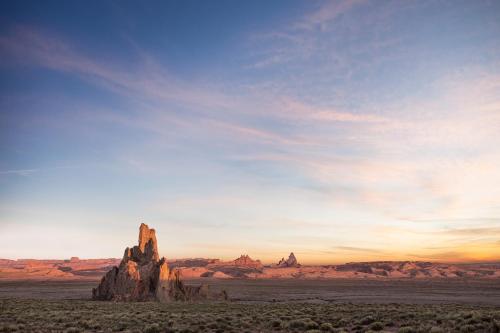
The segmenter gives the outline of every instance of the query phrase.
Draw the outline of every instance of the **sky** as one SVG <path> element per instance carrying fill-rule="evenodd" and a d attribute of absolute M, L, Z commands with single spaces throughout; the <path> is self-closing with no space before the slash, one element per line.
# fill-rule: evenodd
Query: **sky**
<path fill-rule="evenodd" d="M 85 258 L 122 257 L 124 247 L 136 244 L 141 221 L 156 229 L 160 253 L 168 258 L 203 257 L 233 259 L 244 253 L 270 264 L 293 251 L 302 264 L 321 264 L 379 260 L 418 260 L 452 262 L 500 260 L 500 1 L 293 1 L 29 1 L 1 1 L 0 7 L 0 258 Z"/>

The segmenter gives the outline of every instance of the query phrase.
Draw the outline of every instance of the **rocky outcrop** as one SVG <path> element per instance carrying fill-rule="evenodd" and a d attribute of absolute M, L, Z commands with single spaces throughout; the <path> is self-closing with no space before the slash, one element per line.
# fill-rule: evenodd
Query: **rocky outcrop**
<path fill-rule="evenodd" d="M 291 252 L 287 260 L 286 260 L 283 258 L 280 260 L 277 266 L 280 267 L 300 267 L 300 265 L 297 260 L 293 252 Z"/>
<path fill-rule="evenodd" d="M 204 285 L 198 287 L 186 286 L 181 280 L 180 272 L 176 270 L 170 270 L 164 257 L 159 259 L 155 230 L 150 228 L 145 224 L 141 224 L 139 232 L 139 244 L 131 248 L 126 248 L 122 260 L 119 265 L 112 268 L 102 279 L 98 287 L 93 290 L 93 299 L 98 300 L 133 301 L 142 301 L 155 300 L 163 302 L 178 300 L 186 301 L 212 298 L 219 299 L 227 299 L 227 294 L 210 295 L 208 286 Z"/>
<path fill-rule="evenodd" d="M 263 266 L 260 260 L 255 260 L 251 259 L 248 255 L 241 255 L 240 257 L 231 262 L 230 263 L 235 266 L 242 267 L 254 268 L 259 269 L 263 268 Z"/>
<path fill-rule="evenodd" d="M 202 284 L 198 286 L 187 286 L 181 279 L 181 275 L 179 270 L 175 270 L 169 281 L 169 299 L 177 301 L 194 301 L 210 299 L 219 300 L 228 300 L 228 295 L 224 290 L 219 293 L 212 293 L 210 290 L 209 285 L 205 284 Z"/>
<path fill-rule="evenodd" d="M 145 254 L 145 259 L 149 261 L 153 260 L 158 262 L 159 258 L 156 237 L 154 229 L 149 229 L 146 224 L 142 223 L 140 227 L 139 234 L 139 243 L 138 247 L 141 253 Z"/>
<path fill-rule="evenodd" d="M 185 276 L 195 277 L 198 273 L 198 277 L 207 278 L 248 278 L 250 274 L 261 274 L 264 268 L 264 267 L 260 260 L 254 260 L 247 255 L 242 255 L 238 258 L 231 261 L 225 261 L 215 260 L 201 268 L 197 269 L 190 267 L 179 267 Z"/>
<path fill-rule="evenodd" d="M 209 265 L 216 265 L 221 263 L 220 259 L 210 259 L 198 258 L 194 258 L 192 259 L 179 259 L 169 262 L 169 267 L 205 267 Z"/>

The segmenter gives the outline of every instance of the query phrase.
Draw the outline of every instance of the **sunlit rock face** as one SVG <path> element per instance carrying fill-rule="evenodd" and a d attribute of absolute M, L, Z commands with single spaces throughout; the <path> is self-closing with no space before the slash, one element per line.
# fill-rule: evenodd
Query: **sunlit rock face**
<path fill-rule="evenodd" d="M 150 229 L 145 223 L 141 223 L 139 231 L 139 242 L 138 249 L 139 253 L 143 255 L 143 259 L 146 261 L 158 261 L 159 259 L 156 236 L 154 229 Z"/>
<path fill-rule="evenodd" d="M 210 295 L 208 286 L 202 285 L 198 287 L 186 286 L 181 280 L 180 272 L 176 270 L 170 270 L 164 257 L 159 259 L 155 230 L 143 223 L 140 227 L 139 234 L 139 245 L 131 248 L 126 248 L 120 265 L 112 268 L 102 279 L 98 287 L 93 289 L 93 299 L 98 300 L 133 301 L 147 301 L 154 300 L 165 302 L 174 300 L 183 301 L 199 300 L 211 298 L 218 299 L 227 299 L 226 293 Z"/>

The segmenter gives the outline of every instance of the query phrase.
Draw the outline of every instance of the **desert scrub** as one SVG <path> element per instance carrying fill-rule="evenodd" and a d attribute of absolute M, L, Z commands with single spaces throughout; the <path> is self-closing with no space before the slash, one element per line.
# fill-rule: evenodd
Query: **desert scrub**
<path fill-rule="evenodd" d="M 14 332 L 18 331 L 18 326 L 13 324 L 7 324 L 9 325 L 4 325 L 0 326 L 0 332 Z"/>
<path fill-rule="evenodd" d="M 52 333 L 75 332 L 126 332 L 130 333 L 161 332 L 203 332 L 207 333 L 224 332 L 344 332 L 388 331 L 405 333 L 418 332 L 499 332 L 500 312 L 499 307 L 488 307 L 456 305 L 354 304 L 335 304 L 273 303 L 250 304 L 232 303 L 161 304 L 152 302 L 130 303 L 98 302 L 78 300 L 34 300 L 0 299 L 0 332 Z"/>
<path fill-rule="evenodd" d="M 417 333 L 417 329 L 413 327 L 409 326 L 405 326 L 401 327 L 398 331 L 398 333 Z"/>
<path fill-rule="evenodd" d="M 292 330 L 303 330 L 301 331 L 308 330 L 316 329 L 320 326 L 317 323 L 308 318 L 304 319 L 299 319 L 290 321 L 288 325 L 288 328 Z"/>
<path fill-rule="evenodd" d="M 365 317 L 360 320 L 360 324 L 363 325 L 367 325 L 372 323 L 376 320 L 371 316 L 367 316 Z"/>
<path fill-rule="evenodd" d="M 320 330 L 324 332 L 330 332 L 334 330 L 334 328 L 332 324 L 330 323 L 322 323 L 320 326 Z"/>
<path fill-rule="evenodd" d="M 283 323 L 282 321 L 278 319 L 275 319 L 270 322 L 270 327 L 274 329 L 281 329 L 283 327 Z"/>
<path fill-rule="evenodd" d="M 380 322 L 374 322 L 370 325 L 370 329 L 373 331 L 381 331 L 384 327 L 384 325 Z"/>
<path fill-rule="evenodd" d="M 146 327 L 143 332 L 146 333 L 159 333 L 163 331 L 158 323 L 155 323 L 147 326 Z"/>

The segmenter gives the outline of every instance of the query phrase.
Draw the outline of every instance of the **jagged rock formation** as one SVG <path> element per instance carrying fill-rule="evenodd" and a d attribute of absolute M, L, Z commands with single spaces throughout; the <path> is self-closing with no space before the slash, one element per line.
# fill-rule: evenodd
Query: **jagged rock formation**
<path fill-rule="evenodd" d="M 205 284 L 202 284 L 198 286 L 186 286 L 182 281 L 180 277 L 180 270 L 174 270 L 172 275 L 169 281 L 169 299 L 177 301 L 193 301 L 209 299 L 222 300 L 228 300 L 228 295 L 224 290 L 217 294 L 210 293 L 209 285 Z"/>
<path fill-rule="evenodd" d="M 300 267 L 300 265 L 297 260 L 293 252 L 291 252 L 287 260 L 286 260 L 283 258 L 280 260 L 277 266 L 280 267 Z"/>
<path fill-rule="evenodd" d="M 180 272 L 176 270 L 170 270 L 164 257 L 159 259 L 155 230 L 142 223 L 139 232 L 139 245 L 131 248 L 126 248 L 120 265 L 112 268 L 102 279 L 98 287 L 93 289 L 93 299 L 98 300 L 133 301 L 140 301 L 155 300 L 165 302 L 173 300 L 180 300 L 187 301 L 212 298 L 219 299 L 227 299 L 225 292 L 219 295 L 210 295 L 207 284 L 197 287 L 187 286 L 181 281 Z"/>
<path fill-rule="evenodd" d="M 241 255 L 240 257 L 231 262 L 232 265 L 240 267 L 247 267 L 261 269 L 263 266 L 260 260 L 255 260 L 251 259 L 248 255 Z"/>

